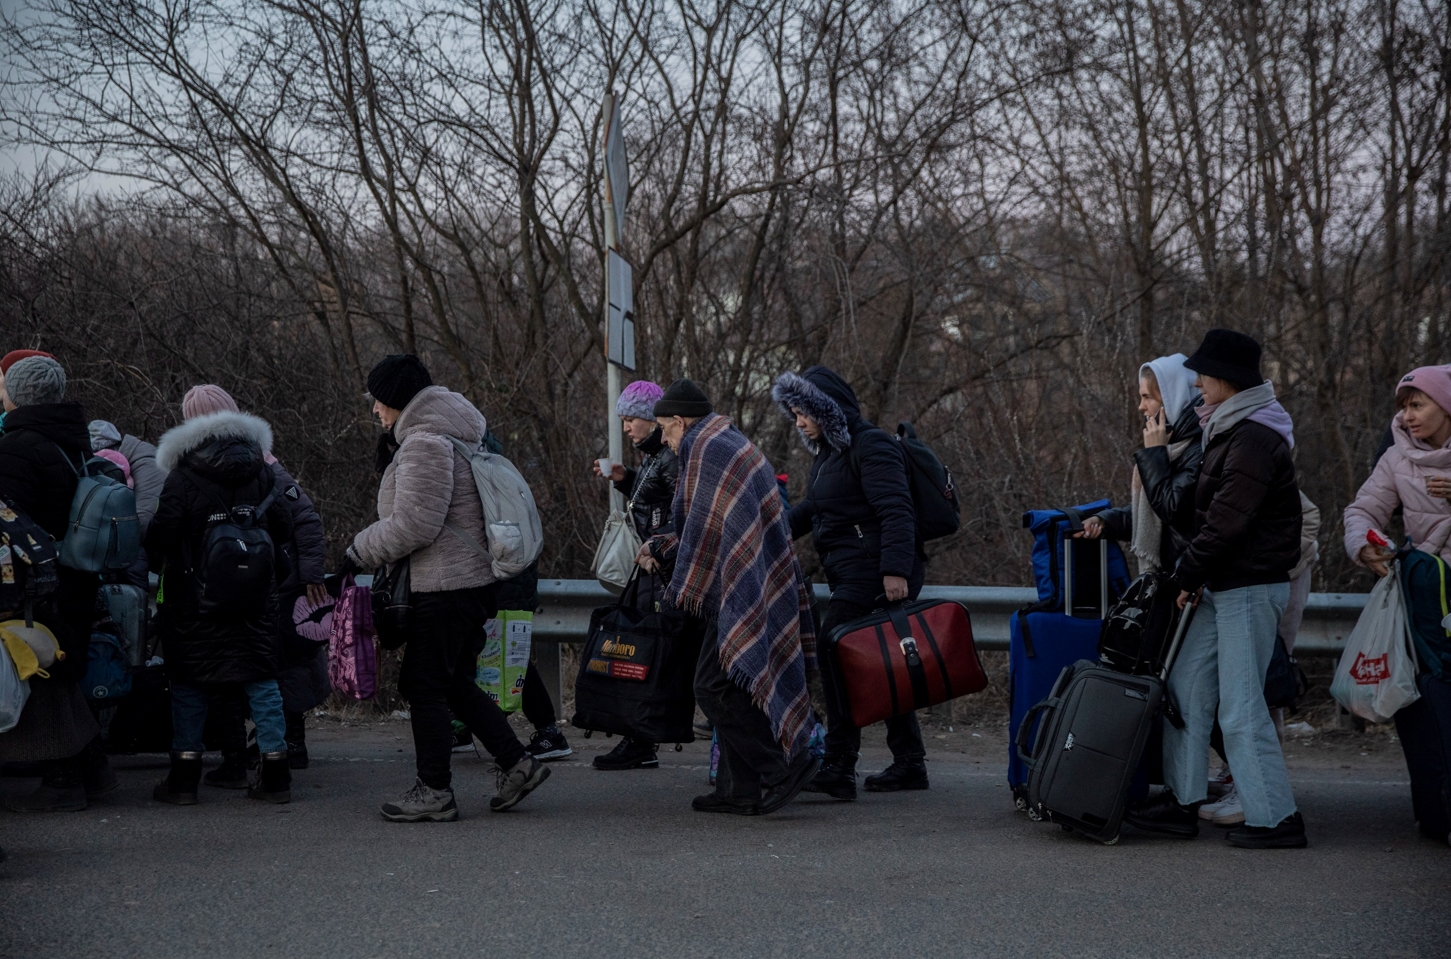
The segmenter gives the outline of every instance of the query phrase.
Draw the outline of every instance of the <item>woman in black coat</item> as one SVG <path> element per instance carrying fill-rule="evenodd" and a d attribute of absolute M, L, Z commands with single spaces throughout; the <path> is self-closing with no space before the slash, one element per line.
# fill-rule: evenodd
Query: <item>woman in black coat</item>
<path fill-rule="evenodd" d="M 60 567 L 58 589 L 33 609 L 36 620 L 51 628 L 65 657 L 49 667 L 49 678 L 31 677 L 31 695 L 16 727 L 0 737 L 0 762 L 39 761 L 44 765 L 38 790 L 6 800 L 6 807 L 17 812 L 78 811 L 87 807 L 87 799 L 118 785 L 101 746 L 98 727 L 79 686 L 87 669 L 90 629 L 95 616 L 98 575 Z M 23 513 L 58 541 L 64 538 L 80 469 L 91 456 L 86 414 L 79 404 L 64 401 L 66 378 L 62 366 L 46 354 L 26 356 L 16 361 L 10 353 L 0 364 L 0 392 L 6 412 L 0 443 L 0 501 Z"/>
<path fill-rule="evenodd" d="M 158 465 L 170 472 L 145 541 L 149 553 L 163 562 L 158 629 L 171 686 L 174 733 L 171 775 L 153 791 L 158 800 L 180 804 L 196 803 L 210 686 L 229 683 L 242 684 L 248 698 L 262 756 L 262 779 L 249 792 L 250 797 L 284 803 L 291 797 L 282 700 L 277 681 L 282 655 L 278 621 L 278 580 L 287 578 L 287 558 L 281 546 L 293 538 L 293 522 L 274 474 L 265 461 L 273 443 L 270 427 L 258 417 L 236 412 L 218 412 L 190 419 L 164 436 L 158 448 Z M 203 603 L 203 590 L 229 585 L 201 582 L 210 530 L 223 522 L 246 524 L 249 518 L 271 537 L 274 574 L 236 611 L 210 612 Z"/>
<path fill-rule="evenodd" d="M 820 636 L 887 603 L 916 598 L 925 579 L 925 558 L 918 537 L 904 454 L 895 438 L 862 418 L 855 392 L 841 377 L 826 367 L 814 366 L 799 375 L 785 372 L 773 387 L 772 396 L 787 415 L 793 417 L 807 447 L 814 455 L 806 495 L 789 513 L 793 536 L 811 532 L 832 592 L 818 632 Z M 835 658 L 825 651 L 820 657 L 828 715 L 825 761 L 809 789 L 847 800 L 856 797 L 856 766 L 861 738 L 860 729 L 847 723 L 841 674 Z M 864 780 L 869 792 L 928 788 L 925 752 L 915 712 L 887 720 L 888 742 L 895 760 L 887 770 Z"/>
<path fill-rule="evenodd" d="M 1194 383 L 1198 375 L 1184 366 L 1184 354 L 1173 354 L 1141 365 L 1139 376 L 1139 409 L 1145 416 L 1144 447 L 1137 451 L 1130 504 L 1108 510 L 1086 520 L 1081 537 L 1093 539 L 1105 534 L 1113 539 L 1130 543 L 1141 573 L 1153 570 L 1172 570 L 1193 534 L 1195 487 L 1204 453 L 1199 413 L 1203 398 Z"/>
<path fill-rule="evenodd" d="M 616 408 L 624 433 L 641 457 L 639 468 L 628 468 L 621 464 L 613 464 L 610 478 L 614 487 L 626 500 L 631 519 L 642 542 L 649 542 L 652 537 L 675 531 L 672 508 L 679 470 L 678 456 L 664 442 L 653 412 L 654 403 L 663 395 L 663 390 L 653 382 L 642 380 L 629 384 L 621 393 Z M 612 751 L 593 760 L 594 768 L 609 771 L 658 767 L 657 744 L 624 737 Z M 642 572 L 637 582 L 636 600 L 640 608 L 652 609 L 663 594 L 665 584 L 654 571 Z M 600 473 L 597 462 L 593 471 Z"/>

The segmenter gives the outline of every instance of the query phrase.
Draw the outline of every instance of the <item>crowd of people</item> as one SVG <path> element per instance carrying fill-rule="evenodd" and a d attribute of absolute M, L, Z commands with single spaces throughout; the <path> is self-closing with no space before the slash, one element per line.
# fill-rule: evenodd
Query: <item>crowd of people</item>
<path fill-rule="evenodd" d="M 615 410 L 639 461 L 593 468 L 622 494 L 640 543 L 638 603 L 687 611 L 704 636 L 692 686 L 721 750 L 715 789 L 692 802 L 697 811 L 768 815 L 805 790 L 855 801 L 862 731 L 849 723 L 839 662 L 816 638 L 887 604 L 917 598 L 927 574 L 902 444 L 866 419 L 851 384 L 826 366 L 781 373 L 770 394 L 813 458 L 803 497 L 788 505 L 766 457 L 693 381 L 631 383 Z M 288 802 L 292 771 L 308 767 L 304 716 L 328 696 L 327 648 L 301 628 L 331 600 L 322 522 L 310 498 L 274 455 L 272 429 L 215 384 L 196 385 L 181 400 L 182 421 L 153 447 L 67 401 L 64 366 L 44 351 L 18 350 L 0 359 L 0 499 L 61 541 L 84 462 L 99 456 L 135 491 L 144 547 L 134 567 L 114 575 L 135 583 L 160 575 L 155 647 L 169 678 L 173 734 L 170 771 L 153 793 L 162 803 L 196 804 L 202 785 L 242 789 L 259 802 Z M 1170 571 L 1196 614 L 1168 682 L 1183 722 L 1163 726 L 1163 790 L 1129 810 L 1127 822 L 1151 834 L 1193 838 L 1204 819 L 1230 826 L 1229 842 L 1247 848 L 1302 847 L 1307 839 L 1280 748 L 1281 717 L 1268 708 L 1261 690 L 1277 641 L 1293 647 L 1318 552 L 1319 514 L 1296 483 L 1293 423 L 1261 371 L 1260 344 L 1242 333 L 1212 329 L 1191 357 L 1178 352 L 1143 364 L 1136 380 L 1145 426 L 1127 504 L 1086 519 L 1081 536 L 1126 542 L 1141 569 Z M 459 815 L 449 766 L 460 732 L 492 755 L 499 779 L 489 809 L 510 810 L 549 778 L 548 762 L 571 754 L 547 690 L 531 666 L 524 681 L 523 709 L 536 731 L 523 743 L 498 703 L 474 681 L 487 623 L 502 608 L 532 608 L 538 568 L 501 580 L 488 557 L 483 503 L 460 449 L 492 443 L 485 417 L 465 396 L 436 384 L 417 355 L 386 356 L 366 378 L 379 426 L 377 520 L 354 534 L 340 563 L 343 575 L 409 564 L 413 614 L 397 688 L 408 704 L 416 758 L 415 783 L 380 808 L 389 821 L 452 821 Z M 40 762 L 39 789 L 6 802 L 14 812 L 73 811 L 116 785 L 93 709 L 81 690 L 101 577 L 64 568 L 45 618 L 66 657 L 33 685 L 18 727 L 0 736 L 0 762 Z M 1399 509 L 1415 547 L 1451 559 L 1451 367 L 1418 368 L 1399 383 L 1391 441 L 1345 516 L 1346 547 L 1354 561 L 1383 576 L 1390 556 L 1365 540 Z M 1451 673 L 1426 669 L 1419 707 L 1443 732 L 1414 746 L 1441 763 L 1442 782 L 1417 789 L 1416 813 L 1424 831 L 1446 838 L 1445 744 L 1451 743 Z M 929 789 L 924 740 L 914 712 L 886 721 L 892 764 L 862 781 L 869 792 Z M 659 744 L 626 737 L 593 765 L 607 771 L 655 768 Z M 793 543 L 809 533 L 831 593 L 817 609 Z M 218 527 L 253 553 L 246 574 L 217 575 Z M 821 759 L 807 745 L 818 719 L 808 679 L 820 671 L 826 738 Z M 220 745 L 221 765 L 202 775 L 207 738 Z M 1227 771 L 1210 778 L 1210 748 L 1224 758 Z"/>

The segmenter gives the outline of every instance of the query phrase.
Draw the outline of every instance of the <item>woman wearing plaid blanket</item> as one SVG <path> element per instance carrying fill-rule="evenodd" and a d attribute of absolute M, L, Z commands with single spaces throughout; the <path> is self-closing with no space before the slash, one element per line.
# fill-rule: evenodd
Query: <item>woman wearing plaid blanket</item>
<path fill-rule="evenodd" d="M 665 441 L 679 456 L 679 475 L 673 507 L 674 533 L 654 537 L 642 547 L 639 562 L 648 569 L 658 567 L 669 575 L 668 601 L 705 621 L 705 636 L 694 682 L 697 701 L 718 732 L 721 757 L 715 792 L 694 799 L 696 811 L 754 815 L 770 813 L 793 799 L 816 773 L 819 764 L 805 746 L 815 720 L 807 695 L 806 670 L 814 665 L 814 635 L 809 592 L 793 549 L 790 530 L 773 471 L 763 454 L 725 417 L 712 412 L 708 397 L 689 379 L 671 384 L 653 409 Z"/>

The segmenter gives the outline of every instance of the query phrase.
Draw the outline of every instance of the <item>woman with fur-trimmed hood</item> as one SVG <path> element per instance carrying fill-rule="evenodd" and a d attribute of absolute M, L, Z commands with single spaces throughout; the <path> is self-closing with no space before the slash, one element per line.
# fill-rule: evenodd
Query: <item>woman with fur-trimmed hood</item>
<path fill-rule="evenodd" d="M 794 418 L 805 445 L 814 456 L 805 498 L 790 510 L 791 532 L 797 538 L 810 531 L 833 593 L 818 631 L 823 637 L 839 625 L 864 616 L 885 603 L 915 598 L 925 581 L 925 558 L 918 537 L 904 454 L 894 437 L 862 418 L 856 394 L 845 380 L 825 366 L 814 366 L 800 374 L 784 372 L 771 393 L 786 415 Z M 843 686 L 834 657 L 824 650 L 821 657 L 829 725 L 822 769 L 808 789 L 848 800 L 856 798 L 856 763 L 861 741 L 860 729 L 847 724 L 845 704 L 838 699 Z M 869 792 L 928 788 L 924 745 L 914 712 L 887 720 L 888 742 L 895 758 L 891 767 L 865 780 Z"/>
<path fill-rule="evenodd" d="M 195 417 L 164 434 L 158 447 L 157 466 L 169 472 L 146 538 L 146 548 L 162 571 L 159 629 L 162 653 L 171 683 L 174 733 L 171 774 L 153 792 L 156 799 L 177 804 L 195 804 L 203 752 L 202 733 L 208 706 L 208 687 L 239 682 L 247 694 L 263 760 L 261 781 L 248 792 L 254 798 L 283 803 L 291 796 L 283 709 L 277 678 L 283 654 L 278 626 L 278 581 L 287 575 L 287 560 L 281 546 L 293 537 L 292 518 L 265 458 L 272 448 L 272 430 L 264 420 L 250 414 L 224 411 Z M 210 529 L 222 523 L 253 524 L 266 530 L 273 544 L 274 576 L 239 608 L 250 612 L 209 613 L 202 600 L 203 555 Z"/>

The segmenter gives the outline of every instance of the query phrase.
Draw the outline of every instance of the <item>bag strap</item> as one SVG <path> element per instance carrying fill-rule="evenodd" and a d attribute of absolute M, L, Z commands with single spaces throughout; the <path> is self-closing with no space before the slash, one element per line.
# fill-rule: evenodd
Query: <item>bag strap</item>
<path fill-rule="evenodd" d="M 55 447 L 60 454 L 62 458 L 76 475 L 78 479 L 90 476 L 89 467 L 90 457 L 82 457 L 82 466 L 78 469 L 63 448 L 53 441 L 51 441 L 51 445 Z"/>
<path fill-rule="evenodd" d="M 450 519 L 445 519 L 444 527 L 456 536 L 466 545 L 486 561 L 492 563 L 492 556 L 487 549 L 471 536 L 460 526 Z"/>
<path fill-rule="evenodd" d="M 658 454 L 649 457 L 642 474 L 637 474 L 637 480 L 631 496 L 626 504 L 626 515 L 632 513 L 635 501 L 640 490 L 648 479 L 653 475 L 655 467 L 658 461 Z"/>
<path fill-rule="evenodd" d="M 888 608 L 886 612 L 897 634 L 899 647 L 903 655 L 913 696 L 913 709 L 926 708 L 929 704 L 929 692 L 925 668 L 917 642 L 913 634 L 910 619 L 899 604 Z"/>

